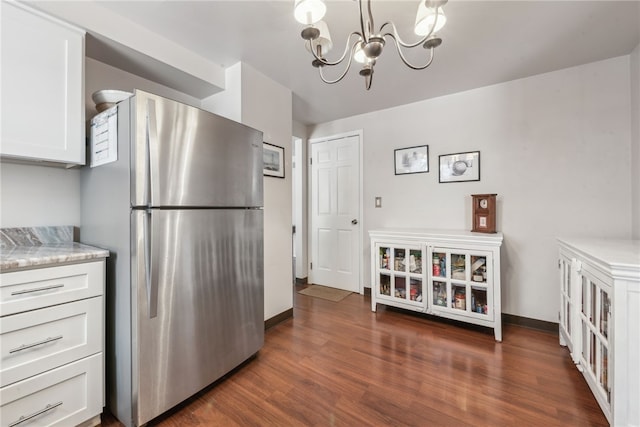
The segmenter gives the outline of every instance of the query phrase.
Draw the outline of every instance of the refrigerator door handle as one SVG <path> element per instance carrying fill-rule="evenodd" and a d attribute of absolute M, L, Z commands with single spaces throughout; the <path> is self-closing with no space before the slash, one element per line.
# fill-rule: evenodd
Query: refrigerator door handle
<path fill-rule="evenodd" d="M 145 244 L 144 248 L 145 252 L 145 268 L 147 299 L 149 318 L 157 318 L 158 292 L 158 281 L 157 262 L 153 262 L 157 255 L 155 247 L 152 243 L 152 235 L 156 235 L 154 229 L 158 221 L 153 219 L 151 210 L 147 210 L 145 215 L 144 228 L 144 236 Z"/>
<path fill-rule="evenodd" d="M 158 148 L 158 136 L 157 127 L 156 104 L 155 100 L 151 99 L 147 99 L 147 144 L 148 166 L 149 180 L 148 178 L 147 192 L 150 197 L 148 201 L 151 206 L 159 206 L 158 194 L 159 176 L 158 165 L 159 167 Z"/>

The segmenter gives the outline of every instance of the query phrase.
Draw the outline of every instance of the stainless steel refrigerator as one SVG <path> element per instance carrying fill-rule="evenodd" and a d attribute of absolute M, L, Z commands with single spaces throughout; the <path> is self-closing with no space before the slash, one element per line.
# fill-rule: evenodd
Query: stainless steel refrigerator
<path fill-rule="evenodd" d="M 84 167 L 81 173 L 82 221 L 80 231 L 80 241 L 109 249 L 111 253 L 107 266 L 106 311 L 106 394 L 109 410 L 127 426 L 142 425 L 198 392 L 247 360 L 261 348 L 264 338 L 262 132 L 205 111 L 141 91 L 135 91 L 133 96 L 91 119 L 90 151 L 93 167 Z"/>

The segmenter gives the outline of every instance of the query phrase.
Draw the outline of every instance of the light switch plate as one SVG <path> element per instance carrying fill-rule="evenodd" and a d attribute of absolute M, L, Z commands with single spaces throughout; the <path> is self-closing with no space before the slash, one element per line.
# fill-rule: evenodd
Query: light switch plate
<path fill-rule="evenodd" d="M 377 208 L 381 208 L 382 206 L 382 200 L 380 196 L 376 196 L 375 199 L 375 207 Z"/>

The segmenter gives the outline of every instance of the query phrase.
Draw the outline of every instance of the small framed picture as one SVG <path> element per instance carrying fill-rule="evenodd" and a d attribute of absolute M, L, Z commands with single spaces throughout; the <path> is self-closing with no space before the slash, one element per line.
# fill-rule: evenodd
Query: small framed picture
<path fill-rule="evenodd" d="M 439 182 L 444 183 L 457 182 L 476 181 L 480 181 L 480 151 L 450 154 L 439 156 Z"/>
<path fill-rule="evenodd" d="M 428 145 L 424 145 L 422 146 L 417 146 L 398 149 L 394 150 L 395 170 L 395 175 L 419 173 L 424 173 L 429 171 L 428 149 Z"/>
<path fill-rule="evenodd" d="M 266 176 L 281 178 L 285 178 L 284 165 L 284 149 L 285 148 L 264 142 L 263 145 L 263 175 Z"/>

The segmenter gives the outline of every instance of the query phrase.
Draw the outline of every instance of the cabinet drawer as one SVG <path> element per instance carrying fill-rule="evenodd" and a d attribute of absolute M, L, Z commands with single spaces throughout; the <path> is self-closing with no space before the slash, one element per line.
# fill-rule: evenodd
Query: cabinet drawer
<path fill-rule="evenodd" d="M 102 412 L 103 368 L 102 352 L 97 354 L 0 389 L 0 427 L 7 427 L 11 425 L 35 427 L 44 426 L 72 426 L 77 425 L 97 415 Z M 23 423 L 15 424 L 23 417 Z"/>
<path fill-rule="evenodd" d="M 0 318 L 0 387 L 10 384 L 102 351 L 103 339 L 103 296 L 93 298 Z"/>
<path fill-rule="evenodd" d="M 104 260 L 97 262 L 85 263 L 45 268 L 4 273 L 0 277 L 0 316 L 4 316 L 53 305 L 95 296 L 102 295 L 104 291 Z"/>

